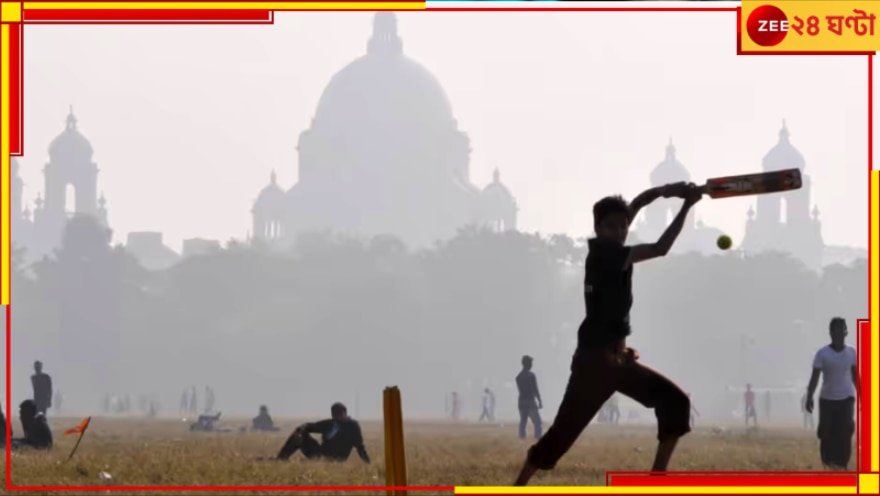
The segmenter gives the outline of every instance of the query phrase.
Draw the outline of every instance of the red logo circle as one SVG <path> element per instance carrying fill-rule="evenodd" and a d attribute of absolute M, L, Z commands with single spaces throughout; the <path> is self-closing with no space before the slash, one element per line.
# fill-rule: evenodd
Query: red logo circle
<path fill-rule="evenodd" d="M 763 5 L 753 10 L 750 14 L 747 20 L 746 26 L 749 37 L 755 43 L 764 47 L 771 47 L 780 44 L 787 34 L 789 26 L 787 18 L 785 14 L 780 8 L 770 5 Z"/>

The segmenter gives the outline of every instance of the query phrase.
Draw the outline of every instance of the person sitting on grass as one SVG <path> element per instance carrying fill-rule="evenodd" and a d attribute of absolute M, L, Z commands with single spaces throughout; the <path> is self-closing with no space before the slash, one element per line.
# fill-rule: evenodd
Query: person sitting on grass
<path fill-rule="evenodd" d="M 38 412 L 37 404 L 32 400 L 29 399 L 22 402 L 19 409 L 20 417 L 24 434 L 23 438 L 13 438 L 11 444 L 12 449 L 27 447 L 35 449 L 51 449 L 53 446 L 53 440 L 51 431 L 44 415 Z"/>
<path fill-rule="evenodd" d="M 251 431 L 272 432 L 280 430 L 274 425 L 273 420 L 268 411 L 268 407 L 262 404 L 259 408 L 259 413 L 252 421 Z"/>
<path fill-rule="evenodd" d="M 299 450 L 308 459 L 325 459 L 335 461 L 346 461 L 349 457 L 351 452 L 354 448 L 363 462 L 370 463 L 370 459 L 365 448 L 361 429 L 359 423 L 348 416 L 346 407 L 341 403 L 334 403 L 331 408 L 331 418 L 299 426 L 289 437 L 276 457 L 277 460 L 287 460 Z M 322 438 L 321 443 L 313 438 L 310 434 L 321 434 Z"/>
<path fill-rule="evenodd" d="M 190 425 L 190 431 L 197 432 L 221 432 L 220 429 L 215 428 L 214 423 L 220 420 L 221 413 L 219 412 L 214 415 L 209 415 L 205 414 L 199 415 L 198 420 L 194 423 Z"/>

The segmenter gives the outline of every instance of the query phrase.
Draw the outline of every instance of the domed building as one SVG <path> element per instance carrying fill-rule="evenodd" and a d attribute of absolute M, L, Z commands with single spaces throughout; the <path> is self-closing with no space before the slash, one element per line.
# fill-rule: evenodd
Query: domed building
<path fill-rule="evenodd" d="M 375 15 L 372 36 L 367 45 L 367 53 L 349 64 L 331 78 L 320 99 L 310 128 L 300 133 L 298 145 L 298 183 L 284 193 L 278 185 L 274 175 L 253 205 L 253 235 L 256 239 L 289 242 L 299 233 L 311 230 L 332 229 L 338 232 L 366 236 L 392 234 L 415 246 L 423 246 L 454 235 L 459 228 L 471 224 L 489 225 L 499 229 L 516 229 L 516 200 L 500 182 L 499 174 L 484 192 L 470 181 L 470 141 L 466 134 L 459 130 L 449 100 L 437 79 L 421 65 L 404 54 L 395 14 L 381 11 Z"/>
<path fill-rule="evenodd" d="M 257 199 L 252 210 L 253 218 L 253 231 L 255 238 L 266 239 L 273 239 L 280 238 L 283 234 L 281 227 L 281 220 L 285 217 L 284 213 L 285 209 L 285 192 L 277 183 L 277 177 L 274 169 L 270 175 L 270 183 L 262 190 Z"/>
<path fill-rule="evenodd" d="M 648 242 L 658 239 L 666 229 L 681 207 L 682 199 L 660 198 L 644 208 L 644 218 L 637 224 L 635 236 L 641 241 Z M 672 248 L 672 252 L 685 252 L 694 251 L 708 253 L 715 249 L 715 241 L 722 232 L 718 229 L 704 225 L 702 221 L 696 220 L 696 207 L 689 213 L 678 239 Z M 677 182 L 691 182 L 691 176 L 685 166 L 677 159 L 675 147 L 671 139 L 667 146 L 664 160 L 657 164 L 650 174 L 650 187 L 655 187 Z"/>
<path fill-rule="evenodd" d="M 30 209 L 26 207 L 23 196 L 24 188 L 24 183 L 20 176 L 20 163 L 16 157 L 11 157 L 10 208 L 10 226 L 13 244 L 18 247 L 28 247 L 32 244 L 33 228 Z"/>
<path fill-rule="evenodd" d="M 802 172 L 802 189 L 782 194 L 760 195 L 756 197 L 756 208 L 750 207 L 747 215 L 746 232 L 741 246 L 746 251 L 777 251 L 790 253 L 802 261 L 810 268 L 819 269 L 823 262 L 824 243 L 821 232 L 818 207 L 811 205 L 811 183 L 809 175 L 805 173 L 806 163 L 802 154 L 791 144 L 789 130 L 783 120 L 777 144 L 764 156 L 762 164 L 764 172 L 798 167 Z"/>
<path fill-rule="evenodd" d="M 37 258 L 49 253 L 59 245 L 67 219 L 74 215 L 91 215 L 98 219 L 103 226 L 107 227 L 107 217 L 106 200 L 97 194 L 97 177 L 99 170 L 93 160 L 93 149 L 87 138 L 77 128 L 78 121 L 71 108 L 65 123 L 65 128 L 49 145 L 49 161 L 44 168 L 44 195 L 37 194 L 32 220 L 29 209 L 23 204 L 23 184 L 19 175 L 19 163 L 13 158 L 12 175 L 12 240 L 14 244 L 27 248 L 29 258 Z M 70 202 L 67 195 L 74 195 Z M 69 203 L 73 207 L 68 210 Z"/>

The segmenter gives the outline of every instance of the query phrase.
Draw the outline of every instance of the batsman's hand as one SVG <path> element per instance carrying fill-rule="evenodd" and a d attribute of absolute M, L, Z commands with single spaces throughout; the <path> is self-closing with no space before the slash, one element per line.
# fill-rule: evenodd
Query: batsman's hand
<path fill-rule="evenodd" d="M 687 183 L 685 189 L 684 195 L 682 197 L 685 201 L 688 206 L 692 206 L 701 200 L 703 196 L 703 192 L 702 188 L 692 183 Z"/>
<path fill-rule="evenodd" d="M 805 408 L 806 412 L 811 414 L 813 413 L 814 405 L 814 401 L 812 397 L 808 398 L 805 403 Z"/>
<path fill-rule="evenodd" d="M 670 197 L 684 198 L 685 191 L 688 183 L 684 182 L 677 182 L 668 184 L 662 187 L 661 193 L 664 198 L 672 198 Z"/>

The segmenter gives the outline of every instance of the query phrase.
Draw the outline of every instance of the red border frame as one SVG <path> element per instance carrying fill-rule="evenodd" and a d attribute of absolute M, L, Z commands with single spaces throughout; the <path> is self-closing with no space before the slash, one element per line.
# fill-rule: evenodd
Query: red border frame
<path fill-rule="evenodd" d="M 66 10 L 23 10 L 21 23 L 10 23 L 11 42 L 10 47 L 10 143 L 12 156 L 23 155 L 23 76 L 24 24 L 274 24 L 274 10 Z M 638 487 L 655 486 L 690 486 L 837 487 L 858 486 L 858 473 L 760 472 L 672 472 L 660 479 L 655 477 L 645 478 L 646 472 L 607 472 L 606 485 Z M 396 490 L 423 491 L 454 491 L 454 486 L 414 486 L 400 487 L 378 486 L 48 486 L 14 486 L 11 477 L 11 452 L 7 441 L 6 456 L 6 487 L 11 491 L 301 491 L 373 491 Z M 742 50 L 741 11 L 740 7 L 656 7 L 614 7 L 598 8 L 580 7 L 548 9 L 537 7 L 477 8 L 439 8 L 429 9 L 433 11 L 502 11 L 687 12 L 737 12 L 737 55 L 843 55 L 868 56 L 868 130 L 869 172 L 872 167 L 873 53 L 857 52 L 830 52 L 821 54 L 805 52 L 747 52 Z M 861 473 L 870 473 L 871 402 L 860 402 L 856 464 Z M 871 384 L 870 367 L 871 339 L 869 321 L 858 321 L 858 351 L 860 372 L 861 391 L 870 391 Z M 11 398 L 11 306 L 6 306 L 7 382 L 7 414 Z M 7 423 L 5 436 L 8 442 L 11 433 Z M 868 302 L 871 297 L 869 284 Z"/>

